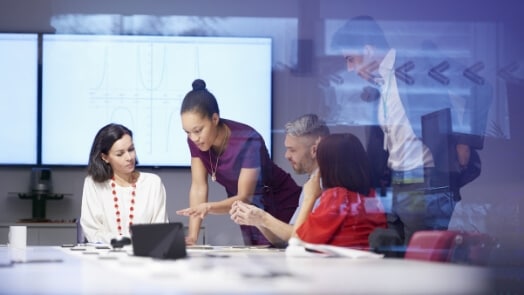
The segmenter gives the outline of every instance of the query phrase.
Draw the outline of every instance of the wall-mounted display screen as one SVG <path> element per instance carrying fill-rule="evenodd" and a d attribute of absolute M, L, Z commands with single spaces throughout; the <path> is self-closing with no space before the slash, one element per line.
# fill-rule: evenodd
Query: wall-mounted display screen
<path fill-rule="evenodd" d="M 44 34 L 42 60 L 42 165 L 86 165 L 94 136 L 101 127 L 111 122 L 123 124 L 132 130 L 139 163 L 143 166 L 190 166 L 190 155 L 180 118 L 180 107 L 183 97 L 191 88 L 191 84 L 196 78 L 205 79 L 208 89 L 217 97 L 222 117 L 242 122 L 254 127 L 263 137 L 269 150 L 271 145 L 271 38 L 249 38 L 102 35 L 58 35 Z"/>
<path fill-rule="evenodd" d="M 0 151 L 0 165 L 33 165 L 37 163 L 37 135 L 38 105 L 37 94 L 38 85 L 37 81 L 38 73 L 38 34 L 18 34 L 0 33 Z"/>

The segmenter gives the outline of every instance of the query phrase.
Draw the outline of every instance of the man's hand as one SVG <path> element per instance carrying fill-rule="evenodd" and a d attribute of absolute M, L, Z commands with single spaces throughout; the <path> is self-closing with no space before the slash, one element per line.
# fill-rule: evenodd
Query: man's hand
<path fill-rule="evenodd" d="M 456 147 L 458 161 L 461 168 L 463 169 L 468 165 L 470 158 L 471 151 L 469 146 L 464 144 L 457 144 Z"/>
<path fill-rule="evenodd" d="M 236 201 L 231 205 L 230 215 L 232 220 L 236 223 L 240 225 L 260 226 L 263 224 L 263 220 L 266 213 L 265 211 L 255 206 L 245 203 L 241 201 Z"/>

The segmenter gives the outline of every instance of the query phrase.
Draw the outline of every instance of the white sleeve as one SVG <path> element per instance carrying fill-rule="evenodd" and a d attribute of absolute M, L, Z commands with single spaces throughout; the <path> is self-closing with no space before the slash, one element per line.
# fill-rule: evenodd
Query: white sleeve
<path fill-rule="evenodd" d="M 104 212 L 104 208 L 99 196 L 103 194 L 97 190 L 97 187 L 91 177 L 86 177 L 84 181 L 81 210 L 81 217 L 80 221 L 83 232 L 88 242 L 93 243 L 100 243 L 109 244 L 114 234 L 110 232 L 108 224 L 104 224 L 105 219 L 103 218 Z"/>
<path fill-rule="evenodd" d="M 153 196 L 155 196 L 150 200 L 155 203 L 151 206 L 153 209 L 151 221 L 153 223 L 164 223 L 168 222 L 168 217 L 166 211 L 166 192 L 165 187 L 161 179 L 158 175 L 154 175 L 151 185 L 153 185 L 152 191 L 154 192 Z"/>

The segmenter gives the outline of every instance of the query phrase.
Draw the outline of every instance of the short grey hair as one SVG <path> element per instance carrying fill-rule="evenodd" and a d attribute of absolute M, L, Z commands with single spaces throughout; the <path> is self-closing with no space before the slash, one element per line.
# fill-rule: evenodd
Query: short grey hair
<path fill-rule="evenodd" d="M 316 114 L 306 114 L 301 116 L 290 122 L 286 123 L 285 127 L 285 131 L 287 135 L 298 136 L 305 136 L 324 137 L 330 134 L 329 129 L 325 122 L 319 118 Z"/>

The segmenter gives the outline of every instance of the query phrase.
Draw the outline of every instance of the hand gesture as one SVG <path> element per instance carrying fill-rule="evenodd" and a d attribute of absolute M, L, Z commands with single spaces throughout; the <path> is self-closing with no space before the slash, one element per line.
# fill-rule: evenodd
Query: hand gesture
<path fill-rule="evenodd" d="M 188 208 L 176 211 L 176 214 L 184 216 L 194 217 L 198 217 L 202 219 L 207 215 L 210 210 L 210 204 L 208 203 L 202 203 L 195 206 Z"/>
<path fill-rule="evenodd" d="M 230 212 L 231 218 L 235 223 L 241 225 L 245 225 L 256 226 L 262 224 L 265 211 L 252 205 L 245 203 L 241 201 L 236 201 L 232 204 Z"/>
<path fill-rule="evenodd" d="M 186 236 L 185 239 L 185 241 L 186 245 L 191 246 L 191 245 L 195 245 L 196 244 L 196 240 L 195 238 L 190 236 Z"/>

